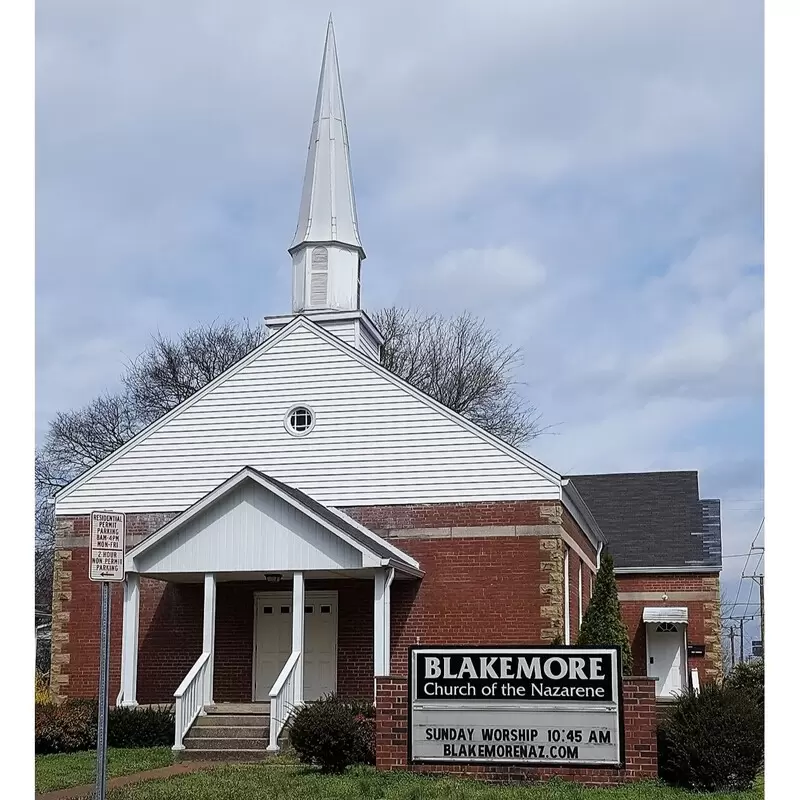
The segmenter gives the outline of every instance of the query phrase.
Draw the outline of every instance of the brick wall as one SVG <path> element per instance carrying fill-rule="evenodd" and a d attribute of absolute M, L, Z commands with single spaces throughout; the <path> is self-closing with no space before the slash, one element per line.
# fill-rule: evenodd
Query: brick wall
<path fill-rule="evenodd" d="M 570 549 L 569 562 L 569 592 L 570 596 L 569 600 L 570 618 L 570 643 L 574 644 L 577 640 L 580 625 L 579 618 L 579 593 L 578 589 L 579 581 L 579 564 L 583 563 L 579 558 L 576 552 Z M 584 563 L 584 570 L 588 569 Z"/>
<path fill-rule="evenodd" d="M 340 508 L 367 528 L 377 532 L 398 529 L 485 526 L 560 524 L 563 509 L 558 501 L 523 500 L 519 501 L 499 501 L 468 503 L 444 503 L 386 506 L 357 506 Z"/>
<path fill-rule="evenodd" d="M 425 575 L 422 581 L 395 580 L 392 590 L 392 668 L 404 670 L 409 643 L 548 643 L 563 633 L 563 554 L 559 534 L 564 508 L 552 500 L 499 502 L 351 508 L 346 511 L 377 532 L 393 530 L 393 542 L 419 560 Z M 87 579 L 89 516 L 58 517 L 53 628 L 52 673 L 56 698 L 94 696 L 98 681 L 99 587 Z M 202 585 L 172 584 L 142 578 L 140 596 L 140 650 L 137 697 L 140 702 L 167 702 L 202 650 Z M 253 591 L 267 586 L 241 583 L 218 585 L 215 673 L 215 700 L 248 700 L 252 693 Z M 339 692 L 350 696 L 371 697 L 373 692 L 372 620 L 373 590 L 371 581 L 334 581 L 318 587 L 339 589 Z M 121 587 L 116 586 L 113 595 L 110 697 L 114 700 L 119 688 L 122 605 Z M 127 515 L 129 549 L 175 516 L 176 512 Z M 459 538 L 438 538 L 434 530 L 429 538 L 422 529 L 461 527 Z M 507 535 L 508 526 L 525 526 L 525 535 Z M 414 529 L 412 538 L 402 538 L 402 531 Z"/>
<path fill-rule="evenodd" d="M 556 777 L 586 785 L 613 785 L 644 780 L 654 780 L 657 776 L 656 722 L 656 708 L 653 679 L 640 677 L 624 678 L 623 691 L 625 739 L 625 766 L 619 769 L 609 768 L 571 768 L 567 766 L 533 767 L 482 765 L 409 765 L 407 732 L 408 716 L 407 679 L 403 677 L 385 677 L 376 679 L 376 765 L 379 770 L 409 770 L 422 773 L 445 774 L 481 779 L 492 782 L 527 781 L 541 781 Z"/>
<path fill-rule="evenodd" d="M 645 575 L 625 574 L 616 576 L 623 618 L 628 628 L 634 661 L 633 670 L 639 674 L 646 674 L 646 627 L 642 620 L 643 609 L 647 607 L 680 606 L 688 608 L 688 619 L 687 644 L 705 644 L 705 657 L 689 657 L 688 662 L 689 670 L 697 666 L 701 683 L 717 679 L 722 676 L 722 663 L 719 574 L 674 573 L 661 575 Z M 625 594 L 639 594 L 652 593 L 648 599 L 626 599 Z M 661 596 L 666 593 L 668 598 L 665 602 Z"/>
<path fill-rule="evenodd" d="M 550 643 L 561 631 L 563 612 L 563 563 L 559 540 L 537 537 L 512 538 L 469 538 L 448 540 L 424 539 L 397 540 L 397 545 L 418 560 L 426 575 L 422 581 L 395 581 L 392 587 L 391 604 L 391 633 L 392 671 L 406 670 L 408 646 L 413 644 Z"/>

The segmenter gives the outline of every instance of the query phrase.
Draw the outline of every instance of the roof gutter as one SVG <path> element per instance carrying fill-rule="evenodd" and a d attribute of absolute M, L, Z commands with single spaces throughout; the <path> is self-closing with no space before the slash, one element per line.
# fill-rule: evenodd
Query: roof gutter
<path fill-rule="evenodd" d="M 650 574 L 689 573 L 719 573 L 722 569 L 722 565 L 685 565 L 678 566 L 671 566 L 645 567 L 641 566 L 625 567 L 614 567 L 615 574 L 637 574 L 635 573 Z"/>
<path fill-rule="evenodd" d="M 383 567 L 389 567 L 392 571 L 392 582 L 394 579 L 394 571 L 396 570 L 410 575 L 414 577 L 421 578 L 424 576 L 425 572 L 406 563 L 393 558 L 386 558 L 384 559 L 380 559 L 380 565 Z"/>

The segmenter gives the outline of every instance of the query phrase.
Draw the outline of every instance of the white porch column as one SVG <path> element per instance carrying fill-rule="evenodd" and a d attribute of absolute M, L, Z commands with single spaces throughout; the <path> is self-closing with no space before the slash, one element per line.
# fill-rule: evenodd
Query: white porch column
<path fill-rule="evenodd" d="M 305 617 L 304 576 L 302 572 L 294 572 L 293 577 L 293 587 L 292 598 L 293 602 L 292 647 L 292 652 L 301 654 L 295 669 L 294 684 L 294 706 L 300 705 L 304 700 L 304 621 Z"/>
<path fill-rule="evenodd" d="M 213 705 L 214 669 L 215 630 L 216 602 L 216 577 L 212 572 L 204 575 L 204 604 L 203 627 L 203 653 L 210 653 L 206 670 L 203 691 L 204 705 Z"/>
<path fill-rule="evenodd" d="M 394 579 L 394 568 L 383 568 L 376 571 L 374 581 L 374 676 L 384 676 L 390 674 L 390 587 Z"/>
<path fill-rule="evenodd" d="M 124 584 L 123 607 L 122 657 L 121 670 L 121 706 L 137 706 L 136 694 L 137 680 L 140 591 L 140 577 L 138 573 L 128 573 Z"/>

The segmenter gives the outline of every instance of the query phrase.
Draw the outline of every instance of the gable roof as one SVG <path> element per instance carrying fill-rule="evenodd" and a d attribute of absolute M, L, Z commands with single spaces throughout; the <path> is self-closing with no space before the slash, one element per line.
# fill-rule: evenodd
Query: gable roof
<path fill-rule="evenodd" d="M 696 471 L 653 472 L 582 475 L 570 476 L 604 533 L 617 570 L 625 572 L 648 571 L 719 571 L 721 567 L 721 537 L 718 500 L 700 500 L 698 488 L 698 475 Z"/>
<path fill-rule="evenodd" d="M 361 352 L 306 317 L 299 315 L 295 320 L 266 340 L 238 362 L 134 437 L 127 443 L 62 488 L 55 496 L 56 502 L 61 502 L 92 478 L 101 473 L 131 450 L 155 434 L 177 417 L 205 398 L 216 389 L 244 370 L 251 364 L 294 333 L 304 328 L 348 356 L 352 360 L 389 382 L 428 407 L 512 459 L 552 486 L 559 497 L 561 490 L 561 478 L 557 473 L 532 457 L 481 428 L 389 371 Z"/>
<path fill-rule="evenodd" d="M 129 551 L 126 556 L 131 562 L 161 542 L 210 507 L 244 481 L 251 480 L 280 497 L 361 552 L 374 556 L 379 562 L 418 576 L 422 574 L 418 562 L 399 548 L 384 540 L 342 512 L 334 512 L 298 489 L 289 486 L 249 466 L 240 470 L 183 512 L 156 531 Z"/>

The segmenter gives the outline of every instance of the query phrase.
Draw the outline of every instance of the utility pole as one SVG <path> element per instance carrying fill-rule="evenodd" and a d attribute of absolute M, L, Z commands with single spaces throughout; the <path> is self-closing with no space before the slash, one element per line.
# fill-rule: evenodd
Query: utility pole
<path fill-rule="evenodd" d="M 732 669 L 735 665 L 735 628 L 731 626 L 728 630 L 730 639 L 731 665 Z"/>
<path fill-rule="evenodd" d="M 740 638 L 739 647 L 739 659 L 740 663 L 744 662 L 744 618 L 739 618 L 739 634 Z"/>
<path fill-rule="evenodd" d="M 759 610 L 760 616 L 761 647 L 762 649 L 762 659 L 764 656 L 764 630 L 765 626 L 764 605 L 764 577 L 762 574 L 759 578 L 759 584 L 760 606 Z"/>
<path fill-rule="evenodd" d="M 759 586 L 759 609 L 762 656 L 763 658 L 764 648 L 765 622 L 764 609 L 764 576 L 762 571 L 762 574 L 742 575 L 742 578 L 748 578 L 757 582 Z M 755 551 L 759 551 L 764 552 L 764 547 L 759 548 L 751 548 Z"/>

